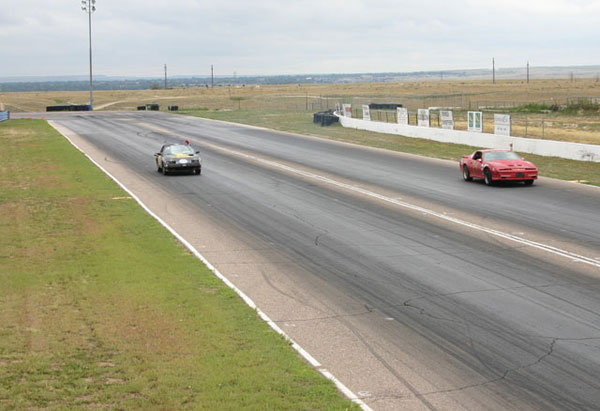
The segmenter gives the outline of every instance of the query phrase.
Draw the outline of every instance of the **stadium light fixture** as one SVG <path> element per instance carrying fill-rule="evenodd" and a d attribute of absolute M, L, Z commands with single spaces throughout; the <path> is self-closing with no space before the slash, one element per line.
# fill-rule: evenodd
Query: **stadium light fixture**
<path fill-rule="evenodd" d="M 92 42 L 91 27 L 92 21 L 91 16 L 96 10 L 96 0 L 81 0 L 81 9 L 88 14 L 89 28 L 89 71 L 90 93 L 90 110 L 93 110 L 93 92 L 92 69 Z"/>

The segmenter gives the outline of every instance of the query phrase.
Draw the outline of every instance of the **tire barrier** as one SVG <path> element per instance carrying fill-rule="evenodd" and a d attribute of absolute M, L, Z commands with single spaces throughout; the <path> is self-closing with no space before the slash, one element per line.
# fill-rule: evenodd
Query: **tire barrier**
<path fill-rule="evenodd" d="M 144 110 L 155 111 L 159 111 L 160 107 L 159 104 L 151 103 L 153 104 L 148 104 L 137 106 L 137 110 Z"/>
<path fill-rule="evenodd" d="M 46 109 L 47 112 L 72 111 L 92 111 L 92 107 L 89 105 L 82 104 L 78 105 L 72 104 L 70 105 L 59 105 L 47 106 Z"/>
<path fill-rule="evenodd" d="M 328 111 L 324 111 L 318 112 L 313 114 L 313 123 L 317 124 L 320 123 L 322 127 L 323 126 L 328 126 L 335 122 L 339 121 L 338 117 L 334 115 L 333 110 L 326 110 Z"/>
<path fill-rule="evenodd" d="M 403 106 L 402 104 L 390 103 L 370 103 L 369 106 L 370 110 L 390 110 L 395 112 L 397 108 L 402 108 Z"/>
<path fill-rule="evenodd" d="M 176 105 L 170 105 L 172 106 L 168 106 L 168 111 L 178 111 L 178 106 Z"/>

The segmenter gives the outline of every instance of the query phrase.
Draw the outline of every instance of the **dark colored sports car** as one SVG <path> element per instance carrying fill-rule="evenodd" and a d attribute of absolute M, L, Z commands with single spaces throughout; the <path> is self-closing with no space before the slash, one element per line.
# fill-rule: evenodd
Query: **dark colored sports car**
<path fill-rule="evenodd" d="M 470 181 L 474 178 L 483 178 L 486 185 L 491 185 L 496 182 L 503 181 L 521 181 L 530 186 L 538 177 L 538 171 L 536 166 L 532 163 L 522 158 L 514 152 L 507 150 L 479 150 L 469 155 L 463 156 L 459 163 L 464 181 Z"/>
<path fill-rule="evenodd" d="M 161 172 L 165 175 L 174 172 L 185 172 L 192 173 L 197 175 L 201 175 L 201 160 L 199 156 L 199 151 L 194 151 L 189 145 L 177 144 L 167 144 L 162 146 L 160 152 L 155 153 L 156 163 L 158 172 Z"/>

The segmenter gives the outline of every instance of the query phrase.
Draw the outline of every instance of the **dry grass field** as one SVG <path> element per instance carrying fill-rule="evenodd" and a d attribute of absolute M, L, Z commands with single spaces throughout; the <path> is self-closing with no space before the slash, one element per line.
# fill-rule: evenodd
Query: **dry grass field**
<path fill-rule="evenodd" d="M 466 129 L 466 110 L 483 109 L 486 113 L 485 131 L 493 132 L 492 112 L 509 112 L 511 108 L 528 104 L 563 105 L 583 99 L 600 102 L 600 83 L 595 79 L 545 79 L 528 82 L 521 80 L 499 80 L 494 83 L 482 80 L 375 83 L 289 85 L 255 85 L 207 88 L 182 88 L 162 90 L 132 90 L 98 91 L 94 92 L 94 105 L 96 110 L 135 110 L 138 105 L 158 103 L 163 111 L 170 105 L 177 105 L 181 109 L 234 110 L 289 110 L 303 112 L 312 112 L 335 107 L 335 102 L 350 103 L 357 109 L 363 104 L 374 102 L 401 103 L 413 113 L 419 108 L 438 107 L 451 107 L 454 112 L 456 129 Z M 600 112 L 565 112 L 533 113 L 513 112 L 513 135 L 596 144 L 600 144 Z M 45 106 L 59 104 L 86 104 L 89 100 L 89 92 L 33 92 L 29 93 L 0 93 L 0 105 L 13 112 L 45 111 Z M 386 113 L 374 113 L 374 119 L 386 122 Z M 436 113 L 432 114 L 432 126 L 437 126 Z M 393 121 L 393 113 L 387 113 L 387 121 Z"/>

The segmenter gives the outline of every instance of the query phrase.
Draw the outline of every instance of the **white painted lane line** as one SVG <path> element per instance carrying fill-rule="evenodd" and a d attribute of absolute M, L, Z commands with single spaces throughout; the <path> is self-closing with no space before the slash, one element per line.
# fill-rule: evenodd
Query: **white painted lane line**
<path fill-rule="evenodd" d="M 441 213 L 399 200 L 382 195 L 372 191 L 348 184 L 323 176 L 288 166 L 284 164 L 262 158 L 226 148 L 210 143 L 203 142 L 202 144 L 210 147 L 216 150 L 264 164 L 271 167 L 278 168 L 308 178 L 319 181 L 355 192 L 390 203 L 408 209 L 412 210 L 469 228 L 475 230 L 483 232 L 512 241 L 517 243 L 535 248 L 579 262 L 600 268 L 600 262 L 595 259 L 577 254 L 569 251 L 507 233 L 469 222 Z"/>
<path fill-rule="evenodd" d="M 155 219 L 183 244 L 184 246 L 206 265 L 220 280 L 237 293 L 248 306 L 255 310 L 262 319 L 276 332 L 285 338 L 297 352 L 326 378 L 332 381 L 341 392 L 350 400 L 360 406 L 363 411 L 374 411 L 332 374 L 328 371 L 309 353 L 305 350 L 292 339 L 256 305 L 250 297 L 232 283 L 215 267 L 190 243 L 186 240 L 169 225 L 145 205 L 137 196 L 115 177 L 74 143 L 67 135 L 74 134 L 71 130 L 52 121 L 47 122 L 62 135 L 78 150 L 103 172 L 114 181 L 126 192 L 151 216 Z"/>

